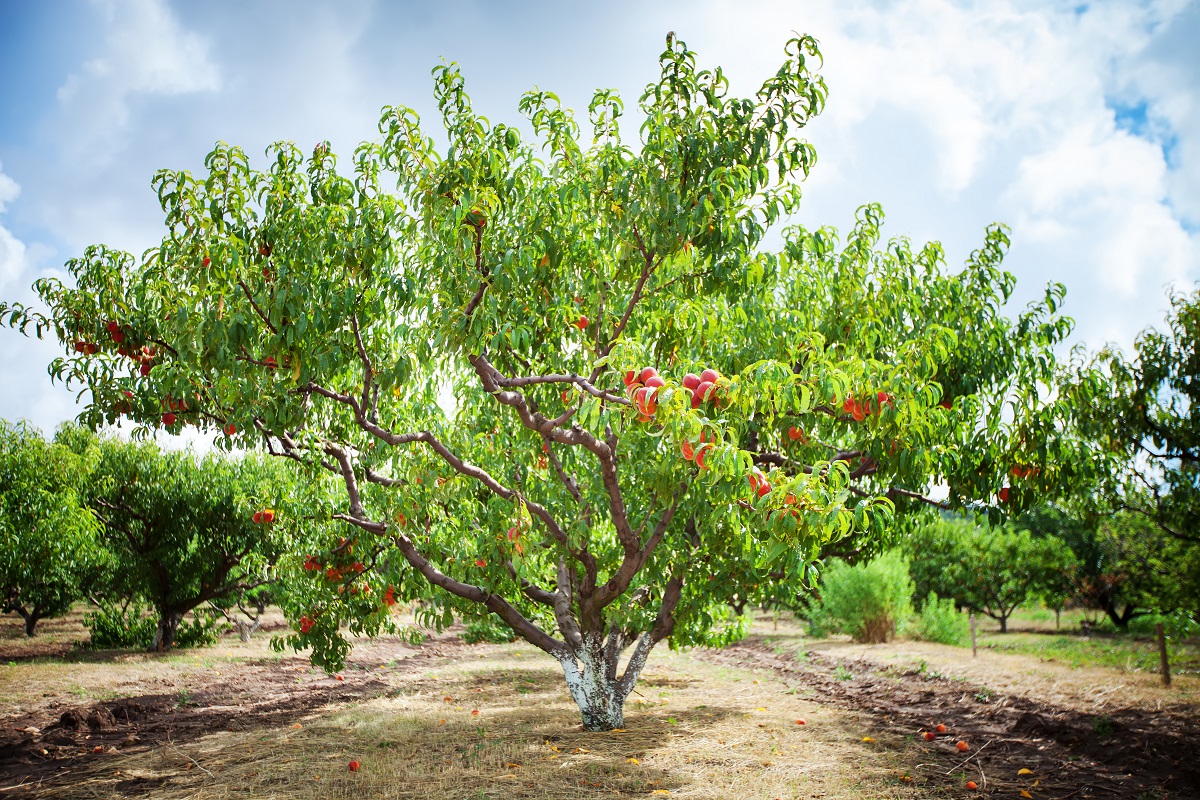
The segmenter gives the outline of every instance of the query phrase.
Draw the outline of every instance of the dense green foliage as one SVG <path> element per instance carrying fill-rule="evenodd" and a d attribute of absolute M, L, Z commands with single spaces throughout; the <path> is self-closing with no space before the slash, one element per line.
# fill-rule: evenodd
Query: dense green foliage
<path fill-rule="evenodd" d="M 1050 607 L 1061 607 L 1067 603 L 1103 612 L 1118 629 L 1126 629 L 1131 621 L 1148 613 L 1200 615 L 1200 545 L 1169 534 L 1146 515 L 1126 510 L 1104 516 L 1074 517 L 1057 508 L 1043 508 L 1027 513 L 1014 523 L 1019 528 L 1028 529 L 1036 536 L 1061 540 L 1074 555 L 1075 564 L 1069 572 L 1060 574 L 1041 594 Z"/>
<path fill-rule="evenodd" d="M 852 566 L 840 560 L 833 560 L 822 578 L 819 616 L 822 620 L 851 635 L 855 641 L 875 643 L 888 641 L 911 615 L 913 586 L 908 573 L 908 564 L 898 551 L 892 550 L 869 561 Z"/>
<path fill-rule="evenodd" d="M 272 565 L 286 549 L 288 538 L 299 523 L 297 483 L 288 465 L 259 457 L 236 459 L 162 451 L 153 444 L 102 439 L 97 446 L 96 464 L 88 480 L 87 500 L 103 524 L 103 541 L 114 562 L 101 596 L 113 604 L 140 597 L 153 606 L 158 619 L 151 645 L 162 650 L 173 646 L 183 615 L 209 601 L 224 598 L 272 580 Z M 269 507 L 277 515 L 272 523 L 255 522 L 254 513 Z M 111 629 L 111 609 L 96 620 Z M 189 632 L 187 638 L 209 639 L 207 634 Z"/>
<path fill-rule="evenodd" d="M 1086 499 L 1103 511 L 1126 510 L 1143 515 L 1171 537 L 1194 544 L 1200 542 L 1200 351 L 1196 345 L 1200 332 L 1200 289 L 1190 294 L 1173 294 L 1165 331 L 1149 327 L 1137 338 L 1132 359 L 1112 346 L 1079 363 L 1074 380 L 1085 430 L 1093 439 L 1107 446 L 1114 466 L 1105 483 Z"/>
<path fill-rule="evenodd" d="M 1061 540 L 1051 537 L 1033 537 L 1028 530 L 1015 530 L 977 525 L 964 520 L 941 520 L 916 533 L 906 548 L 915 572 L 918 591 L 937 593 L 940 597 L 952 598 L 957 604 L 985 614 L 1000 622 L 1002 632 L 1006 631 L 1008 618 L 1016 608 L 1059 586 L 1075 565 L 1073 553 Z"/>
<path fill-rule="evenodd" d="M 826 102 L 816 43 L 806 36 L 787 43 L 787 60 L 753 97 L 731 98 L 722 70 L 700 70 L 684 44 L 669 39 L 658 79 L 642 94 L 636 147 L 621 140 L 622 101 L 608 90 L 593 97 L 586 136 L 550 92 L 530 91 L 519 103 L 538 140 L 474 114 L 455 66 L 433 71 L 446 146 L 440 153 L 408 107 L 384 108 L 378 140 L 361 144 L 344 173 L 324 142 L 306 159 L 292 143 L 275 144 L 262 171 L 239 149 L 222 143 L 206 158 L 204 175 L 164 170 L 153 179 L 167 220 L 163 242 L 140 258 L 100 245 L 67 264 L 76 285 L 45 279 L 36 288 L 49 313 L 0 305 L 10 326 L 57 336 L 67 350 L 50 371 L 87 398 L 82 418 L 91 425 L 128 420 L 145 427 L 200 425 L 228 445 L 256 446 L 328 469 L 344 483 L 341 518 L 359 533 L 309 554 L 341 592 L 284 603 L 318 662 L 335 665 L 344 657 L 343 621 L 372 631 L 388 619 L 382 592 L 405 601 L 443 590 L 425 609 L 426 620 L 495 616 L 560 662 L 588 728 L 614 727 L 650 649 L 665 638 L 673 645 L 718 644 L 740 634 L 728 604 L 800 592 L 824 546 L 850 537 L 874 541 L 895 521 L 936 505 L 1020 509 L 1038 497 L 1053 496 L 1090 474 L 1089 451 L 1064 432 L 1065 401 L 1045 391 L 1055 373 L 1054 349 L 1071 327 L 1056 310 L 1064 289 L 1051 285 L 1041 301 L 1010 317 L 1013 276 L 1001 269 L 1008 233 L 994 225 L 960 272 L 947 270 L 940 246 L 881 240 L 882 212 L 865 206 L 843 246 L 834 230 L 785 229 L 781 253 L 762 252 L 763 235 L 795 208 L 816 153 L 799 135 Z M 951 488 L 945 504 L 925 496 L 939 482 Z M 632 646 L 628 667 L 618 679 L 617 661 Z"/>
<path fill-rule="evenodd" d="M 967 641 L 970 623 L 967 616 L 956 608 L 955 601 L 949 597 L 940 600 L 935 593 L 930 592 L 923 602 L 913 630 L 917 637 L 929 641 L 952 645 L 960 645 Z"/>
<path fill-rule="evenodd" d="M 66 613 L 73 603 L 82 598 L 104 566 L 104 555 L 97 543 L 97 523 L 80 495 L 90 464 L 65 444 L 49 443 L 32 427 L 0 421 L 0 611 L 22 615 L 27 636 L 34 636 L 38 620 Z"/>
<path fill-rule="evenodd" d="M 35 428 L 0 421 L 0 612 L 19 614 L 24 621 L 27 635 L 34 635 L 38 620 L 66 613 L 75 601 L 82 599 L 106 561 L 98 542 L 96 521 L 82 500 L 81 492 L 89 467 L 87 459 L 61 443 L 48 443 Z"/>

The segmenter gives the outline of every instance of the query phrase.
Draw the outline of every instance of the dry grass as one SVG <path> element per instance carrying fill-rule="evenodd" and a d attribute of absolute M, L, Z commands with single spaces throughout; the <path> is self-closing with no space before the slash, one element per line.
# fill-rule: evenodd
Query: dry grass
<path fill-rule="evenodd" d="M 666 795 L 693 798 L 908 798 L 946 792 L 922 781 L 929 755 L 913 737 L 885 729 L 872 716 L 818 703 L 811 691 L 787 685 L 778 673 L 728 668 L 660 647 L 653 655 L 627 711 L 626 732 L 584 733 L 557 666 L 531 647 L 520 644 L 453 649 L 454 661 L 413 661 L 383 670 L 380 661 L 406 659 L 384 644 L 363 642 L 354 653 L 360 667 L 344 682 L 378 681 L 374 699 L 329 704 L 313 693 L 332 680 L 310 673 L 304 661 L 287 655 L 288 679 L 317 704 L 280 722 L 258 713 L 255 696 L 243 699 L 242 730 L 202 729 L 204 733 L 75 759 L 69 777 L 22 789 L 22 797 L 100 800 L 133 796 L 171 800 L 374 798 L 569 798 Z M 1067 667 L 1024 656 L 982 651 L 974 662 L 964 649 L 916 642 L 864 645 L 835 640 L 804 642 L 795 623 L 760 617 L 754 630 L 785 650 L 809 649 L 905 667 L 917 665 L 1006 694 L 1020 694 L 1094 714 L 1140 703 L 1144 708 L 1196 700 L 1200 681 L 1185 676 L 1169 691 L 1154 685 L 1152 676 Z M 236 677 L 273 674 L 260 660 L 281 658 L 267 649 L 268 636 L 258 635 L 249 646 L 227 638 L 217 647 L 162 656 L 136 653 L 71 654 L 65 659 L 32 659 L 0 667 L 0 707 L 6 716 L 64 705 L 86 705 L 101 697 L 198 692 Z M 352 759 L 363 765 L 355 774 L 346 769 Z"/>
<path fill-rule="evenodd" d="M 213 647 L 159 654 L 131 651 L 96 651 L 74 647 L 74 643 L 87 641 L 88 635 L 82 624 L 82 611 L 77 610 L 65 617 L 40 623 L 38 636 L 26 638 L 19 621 L 12 617 L 0 617 L 0 716 L 9 717 L 32 713 L 49 705 L 64 702 L 83 703 L 141 694 L 170 694 L 192 690 L 197 683 L 219 678 L 222 668 L 249 659 L 280 658 L 268 648 L 269 634 L 259 633 L 246 645 L 234 636 L 225 636 Z M 275 613 L 269 617 L 268 623 L 278 628 L 284 624 L 282 615 Z M 31 656 L 35 652 L 53 654 Z"/>
<path fill-rule="evenodd" d="M 141 754 L 98 756 L 93 773 L 69 786 L 47 787 L 47 798 L 116 798 L 138 790 L 150 797 L 207 800 L 231 798 L 563 798 L 666 795 L 695 798 L 872 798 L 917 796 L 900 778 L 916 754 L 904 740 L 876 731 L 868 717 L 816 705 L 771 676 L 724 669 L 664 651 L 656 654 L 628 707 L 626 732 L 584 733 L 556 668 L 528 646 L 488 647 L 485 655 L 422 674 L 398 675 L 391 695 L 334 713 L 319 714 L 283 729 L 215 733 L 186 744 L 167 744 Z M 352 758 L 361 762 L 361 770 L 351 775 L 346 767 Z"/>

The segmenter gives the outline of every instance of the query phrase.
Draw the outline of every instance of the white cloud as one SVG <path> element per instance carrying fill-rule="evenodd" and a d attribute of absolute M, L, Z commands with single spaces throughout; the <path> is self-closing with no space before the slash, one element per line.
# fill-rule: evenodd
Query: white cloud
<path fill-rule="evenodd" d="M 104 163 L 130 122 L 131 100 L 138 95 L 170 96 L 219 89 L 220 73 L 208 59 L 208 43 L 196 34 L 183 30 L 163 0 L 94 0 L 105 22 L 104 48 L 101 55 L 84 63 L 80 71 L 70 75 L 57 92 L 64 116 L 64 139 L 77 160 L 93 163 Z"/>
<path fill-rule="evenodd" d="M 997 220 L 1012 224 L 1014 245 L 1005 266 L 1019 276 L 1018 297 L 1037 298 L 1046 280 L 1060 280 L 1069 286 L 1065 312 L 1077 317 L 1079 335 L 1094 347 L 1109 338 L 1127 346 L 1143 326 L 1160 323 L 1166 304 L 1164 286 L 1200 278 L 1200 161 L 1200 63 L 1193 56 L 1199 4 L 1178 0 L 1051 5 L 1013 0 L 968 5 L 940 0 L 907 0 L 869 5 L 826 0 L 798 5 L 784 0 L 709 2 L 685 38 L 707 63 L 720 63 L 742 75 L 760 75 L 779 59 L 780 31 L 797 30 L 813 34 L 821 43 L 830 95 L 826 113 L 808 129 L 820 159 L 808 184 L 801 219 L 807 224 L 848 224 L 860 203 L 881 200 L 890 220 L 885 234 L 943 241 L 952 267 L 980 242 L 984 225 Z M 1149 119 L 1140 130 L 1118 120 L 1111 103 L 1119 96 L 1123 104 L 1148 106 Z"/>
<path fill-rule="evenodd" d="M 25 255 L 25 244 L 19 240 L 4 226 L 0 224 L 0 293 L 8 289 L 24 271 Z M 20 192 L 18 184 L 3 172 L 3 165 L 0 163 L 0 213 L 4 213 L 8 204 L 17 198 Z"/>

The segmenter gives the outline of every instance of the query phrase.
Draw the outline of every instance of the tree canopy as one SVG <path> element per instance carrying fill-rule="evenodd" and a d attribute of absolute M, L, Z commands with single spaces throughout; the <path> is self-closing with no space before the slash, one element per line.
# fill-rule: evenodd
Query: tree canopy
<path fill-rule="evenodd" d="M 150 442 L 136 443 L 107 438 L 100 441 L 95 466 L 89 477 L 86 499 L 103 525 L 103 543 L 113 560 L 109 592 L 121 598 L 143 598 L 153 606 L 158 616 L 153 647 L 170 650 L 183 615 L 207 602 L 225 600 L 272 581 L 274 566 L 300 521 L 297 484 L 288 465 L 252 457 L 233 459 L 214 454 L 199 458 L 188 452 L 164 452 Z"/>
<path fill-rule="evenodd" d="M 447 144 L 440 151 L 409 107 L 384 108 L 377 139 L 358 146 L 345 173 L 326 142 L 306 157 L 290 142 L 273 145 L 262 170 L 238 147 L 218 143 L 200 175 L 163 169 L 153 180 L 165 214 L 165 239 L 140 258 L 100 244 L 68 263 L 75 285 L 47 278 L 35 287 L 49 312 L 4 305 L 10 326 L 56 336 L 67 349 L 50 372 L 87 397 L 82 419 L 94 426 L 126 419 L 146 428 L 200 425 L 228 446 L 255 447 L 324 468 L 344 484 L 340 518 L 358 531 L 305 562 L 341 571 L 355 551 L 374 586 L 345 599 L 355 619 L 380 612 L 390 598 L 419 596 L 435 585 L 441 619 L 492 614 L 559 662 L 588 729 L 614 728 L 651 647 L 720 642 L 733 635 L 724 607 L 753 583 L 805 585 L 823 545 L 848 537 L 878 536 L 895 521 L 934 507 L 1016 510 L 1077 480 L 1089 463 L 1079 443 L 1062 433 L 1063 403 L 1048 390 L 1055 372 L 1054 348 L 1071 330 L 1058 308 L 1064 289 L 1051 284 L 1043 300 L 1010 317 L 1013 276 L 1002 269 L 1008 231 L 993 225 L 961 271 L 947 270 L 940 246 L 881 240 L 882 211 L 866 205 L 843 245 L 834 229 L 786 228 L 780 252 L 764 251 L 764 234 L 794 210 L 816 153 L 800 134 L 826 103 L 817 42 L 804 36 L 788 42 L 783 66 L 751 97 L 732 97 L 721 69 L 700 69 L 685 44 L 669 38 L 658 77 L 640 97 L 639 140 L 631 146 L 620 136 L 624 102 L 610 90 L 594 94 L 586 136 L 550 91 L 532 91 L 518 103 L 535 138 L 474 113 L 455 65 L 432 73 Z M 311 645 L 335 663 L 345 649 L 338 626 L 303 615 L 295 643 Z M 929 495 L 939 483 L 950 487 L 944 501 Z"/>
<path fill-rule="evenodd" d="M 85 457 L 58 442 L 47 442 L 37 430 L 25 424 L 13 424 L 0 420 L 0 611 L 19 614 L 25 622 L 27 635 L 34 635 L 38 621 L 65 613 L 84 593 L 105 564 L 105 556 L 99 544 L 97 522 L 83 500 L 82 492 L 89 467 Z"/>
<path fill-rule="evenodd" d="M 1171 537 L 1187 542 L 1200 543 L 1200 356 L 1195 345 L 1200 334 L 1200 289 L 1191 294 L 1173 293 L 1164 331 L 1148 327 L 1136 340 L 1132 357 L 1111 346 L 1090 357 L 1081 352 L 1074 380 L 1085 431 L 1110 453 L 1111 467 L 1098 491 L 1090 498 L 1092 511 L 1104 514 L 1123 509 L 1143 515 Z"/>

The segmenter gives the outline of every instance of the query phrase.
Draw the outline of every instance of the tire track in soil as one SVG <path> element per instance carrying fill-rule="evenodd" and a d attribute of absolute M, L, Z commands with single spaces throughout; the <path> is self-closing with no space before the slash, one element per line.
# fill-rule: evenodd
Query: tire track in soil
<path fill-rule="evenodd" d="M 763 638 L 754 636 L 721 650 L 696 650 L 691 655 L 705 662 L 741 668 L 773 670 L 789 685 L 813 690 L 812 701 L 871 714 L 879 728 L 898 735 L 917 736 L 943 722 L 950 730 L 933 743 L 920 742 L 935 765 L 911 773 L 915 785 L 962 795 L 964 780 L 975 779 L 981 786 L 978 796 L 999 795 L 1018 798 L 1023 788 L 1039 799 L 1135 797 L 1158 798 L 1200 798 L 1200 724 L 1194 707 L 1181 705 L 1159 711 L 1133 708 L 1114 710 L 1104 719 L 1022 696 L 997 694 L 979 686 L 947 677 L 810 652 L 804 660 L 776 652 Z M 965 755 L 953 748 L 958 739 L 966 740 L 973 748 Z M 854 674 L 851 680 L 839 680 L 834 673 L 840 667 Z M 1021 768 L 1032 769 L 1035 775 L 1017 777 Z M 976 762 L 987 777 L 986 784 L 979 779 Z M 962 768 L 954 768 L 968 756 L 973 756 Z M 946 775 L 957 770 L 968 777 Z"/>
<path fill-rule="evenodd" d="M 0 795 L 14 798 L 78 780 L 97 767 L 99 757 L 108 752 L 134 753 L 169 744 L 186 743 L 215 732 L 285 727 L 321 708 L 344 705 L 383 696 L 394 687 L 372 667 L 395 660 L 386 675 L 409 673 L 444 663 L 468 645 L 454 633 L 430 638 L 418 648 L 398 642 L 371 642 L 357 646 L 345 666 L 343 681 L 330 676 L 312 676 L 307 658 L 259 659 L 229 665 L 221 677 L 198 674 L 196 683 L 188 685 L 185 703 L 179 694 L 149 694 L 84 705 L 48 709 L 0 720 Z M 124 787 L 134 792 L 158 788 L 152 780 L 145 785 Z M 295 680 L 300 671 L 312 677 L 302 683 Z"/>

